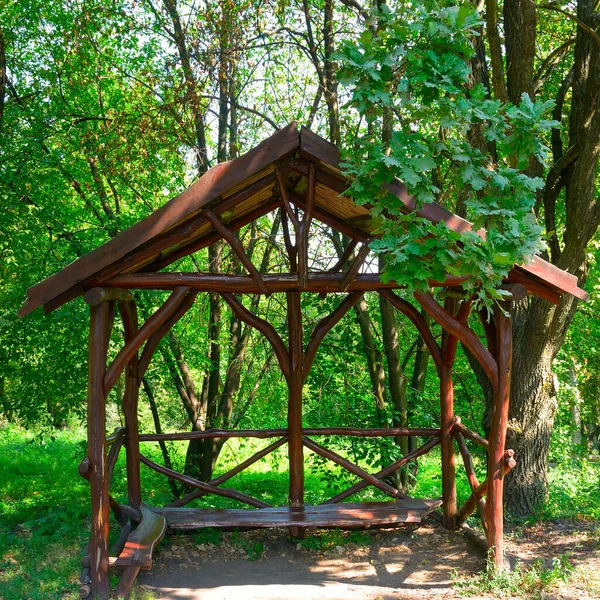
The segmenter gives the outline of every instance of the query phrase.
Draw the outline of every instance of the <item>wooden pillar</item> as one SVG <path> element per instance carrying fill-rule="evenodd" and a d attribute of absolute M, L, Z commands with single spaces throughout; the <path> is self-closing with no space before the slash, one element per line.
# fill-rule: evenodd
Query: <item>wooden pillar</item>
<path fill-rule="evenodd" d="M 128 492 L 129 505 L 134 508 L 139 509 L 141 504 L 140 448 L 139 441 L 138 407 L 139 393 L 138 353 L 136 352 L 128 362 L 125 371 L 125 389 L 123 399 L 123 414 L 125 422 L 126 432 L 125 444 Z M 124 325 L 125 343 L 129 343 L 138 330 L 138 322 L 136 305 L 134 301 L 120 304 L 120 307 Z"/>
<path fill-rule="evenodd" d="M 452 433 L 454 422 L 454 394 L 452 376 L 452 372 L 458 340 L 443 328 L 441 351 L 440 384 L 440 425 L 441 431 L 440 435 L 442 482 L 443 514 L 443 526 L 451 530 L 456 526 L 457 512 L 456 477 L 455 472 L 454 439 Z M 453 317 L 456 312 L 456 301 L 453 297 L 445 300 L 445 310 Z"/>
<path fill-rule="evenodd" d="M 100 302 L 97 306 L 90 306 L 90 324 L 89 347 L 88 379 L 88 456 L 91 468 L 89 479 L 91 494 L 92 522 L 92 530 L 89 548 L 90 556 L 90 572 L 92 593 L 93 597 L 103 600 L 109 599 L 110 593 L 109 564 L 109 514 L 110 508 L 108 482 L 106 467 L 106 454 L 105 395 L 104 380 L 106 369 L 106 358 L 111 326 L 111 312 L 114 307 L 108 302 Z"/>
<path fill-rule="evenodd" d="M 498 385 L 494 395 L 494 403 L 489 438 L 488 471 L 488 497 L 486 511 L 488 545 L 493 563 L 497 569 L 501 569 L 503 565 L 504 552 L 503 543 L 503 488 L 505 444 L 508 419 L 512 357 L 512 320 L 510 314 L 510 303 L 506 303 L 496 310 L 495 318 L 496 328 L 498 376 Z"/>
<path fill-rule="evenodd" d="M 303 355 L 303 336 L 300 292 L 287 292 L 287 312 L 289 343 L 289 358 L 290 364 L 288 382 L 288 446 L 290 483 L 289 492 L 289 507 L 302 507 L 304 503 L 304 468 L 302 430 L 302 399 L 303 377 L 302 369 Z"/>

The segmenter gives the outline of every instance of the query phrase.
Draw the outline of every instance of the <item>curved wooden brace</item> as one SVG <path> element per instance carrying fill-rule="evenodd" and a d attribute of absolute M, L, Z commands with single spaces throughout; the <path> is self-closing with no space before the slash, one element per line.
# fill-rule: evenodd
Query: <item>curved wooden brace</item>
<path fill-rule="evenodd" d="M 430 294 L 425 294 L 421 292 L 415 292 L 414 296 L 431 317 L 453 336 L 463 343 L 472 353 L 488 377 L 494 390 L 498 388 L 498 370 L 496 362 L 492 355 L 470 328 L 460 322 L 441 307 Z"/>
<path fill-rule="evenodd" d="M 488 482 L 487 477 L 472 493 L 463 506 L 458 512 L 458 522 L 464 522 L 475 509 L 479 499 L 484 497 L 489 492 Z M 502 478 L 512 470 L 516 465 L 516 461 L 514 458 L 514 450 L 506 450 L 503 455 L 501 463 L 502 474 Z"/>
<path fill-rule="evenodd" d="M 190 291 L 178 307 L 173 313 L 149 338 L 145 345 L 140 358 L 138 368 L 138 380 L 141 382 L 152 359 L 155 349 L 163 338 L 170 330 L 187 312 L 193 304 L 198 292 L 194 291 Z"/>
<path fill-rule="evenodd" d="M 331 268 L 327 270 L 327 273 L 335 273 L 339 272 L 350 258 L 352 254 L 359 242 L 359 240 L 353 238 L 348 245 L 338 260 Z"/>
<path fill-rule="evenodd" d="M 322 319 L 315 328 L 308 343 L 303 359 L 302 372 L 303 381 L 305 381 L 309 373 L 318 349 L 321 342 L 329 331 L 338 323 L 353 305 L 363 296 L 363 292 L 355 292 L 346 296 L 346 297 L 333 312 Z"/>
<path fill-rule="evenodd" d="M 298 220 L 290 204 L 288 195 L 283 178 L 282 174 L 279 168 L 275 168 L 275 172 L 278 183 L 280 194 L 286 211 L 292 225 L 296 232 L 299 225 Z"/>
<path fill-rule="evenodd" d="M 259 331 L 264 335 L 271 344 L 277 357 L 281 369 L 286 379 L 289 379 L 290 373 L 289 356 L 284 343 L 279 335 L 270 323 L 254 314 L 248 309 L 231 293 L 220 293 L 221 297 L 228 303 L 234 313 L 238 318 Z"/>
<path fill-rule="evenodd" d="M 436 367 L 438 374 L 440 373 L 441 365 L 441 350 L 439 345 L 436 341 L 424 317 L 412 304 L 396 295 L 392 290 L 379 290 L 380 295 L 387 299 L 394 307 L 405 315 L 416 327 L 428 348 Z"/>
<path fill-rule="evenodd" d="M 454 336 L 449 336 L 446 342 L 445 348 L 442 348 L 442 362 L 451 368 L 455 360 L 458 341 L 458 338 Z M 472 299 L 467 299 L 462 302 L 455 318 L 457 322 L 463 325 L 465 324 L 470 314 L 472 305 Z M 446 310 L 449 315 L 450 313 Z"/>
<path fill-rule="evenodd" d="M 341 287 L 341 291 L 346 291 L 358 273 L 360 268 L 366 259 L 370 251 L 369 243 L 368 241 L 363 243 L 363 244 L 350 265 L 348 270 L 345 275 Z"/>
<path fill-rule="evenodd" d="M 139 349 L 142 345 L 171 315 L 177 308 L 187 293 L 189 288 L 186 286 L 181 286 L 174 290 L 165 303 L 154 313 L 125 345 L 118 354 L 107 370 L 104 379 L 104 385 L 105 395 L 107 395 L 115 384 L 126 365 Z M 125 327 L 132 326 L 126 324 Z"/>
<path fill-rule="evenodd" d="M 250 275 L 255 282 L 257 286 L 263 294 L 268 295 L 271 293 L 266 286 L 261 275 L 250 259 L 246 254 L 242 245 L 238 237 L 236 237 L 230 229 L 224 225 L 222 221 L 209 209 L 204 211 L 212 227 L 226 240 Z"/>
<path fill-rule="evenodd" d="M 454 430 L 453 434 L 460 451 L 470 487 L 473 494 L 478 489 L 479 483 L 475 472 L 471 454 L 469 452 L 464 438 L 458 430 Z M 477 499 L 480 517 L 482 525 L 487 536 L 486 506 L 485 499 L 482 497 Z"/>

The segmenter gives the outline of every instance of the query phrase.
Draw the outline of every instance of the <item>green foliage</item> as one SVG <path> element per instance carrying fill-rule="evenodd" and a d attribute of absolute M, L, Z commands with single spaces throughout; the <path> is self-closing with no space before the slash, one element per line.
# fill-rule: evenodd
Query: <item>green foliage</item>
<path fill-rule="evenodd" d="M 536 560 L 530 567 L 518 562 L 514 569 L 497 572 L 492 565 L 471 579 L 464 582 L 455 582 L 455 586 L 460 590 L 462 595 L 469 596 L 473 594 L 490 593 L 496 598 L 525 598 L 533 600 L 541 600 L 548 597 L 546 592 L 560 583 L 567 583 L 573 572 L 573 568 L 569 562 L 568 557 L 564 555 L 559 558 L 554 556 L 551 567 L 544 566 L 543 560 Z"/>
<path fill-rule="evenodd" d="M 554 467 L 550 468 L 548 476 L 549 482 L 549 492 L 547 501 L 541 508 L 539 517 L 550 519 L 562 517 L 600 519 L 600 464 L 596 461 L 567 456 Z"/>
<path fill-rule="evenodd" d="M 473 6 L 419 2 L 382 7 L 372 15 L 373 23 L 356 39 L 343 44 L 337 58 L 341 61 L 340 81 L 351 88 L 350 104 L 370 126 L 349 148 L 343 170 L 354 180 L 348 193 L 359 203 L 369 203 L 373 214 L 379 219 L 381 239 L 372 242 L 372 249 L 386 257 L 385 277 L 406 284 L 410 290 L 428 290 L 428 280 L 442 281 L 446 275 L 469 276 L 464 288 L 477 292 L 478 301 L 489 307 L 504 295 L 498 288 L 514 263 L 527 263 L 542 248 L 541 229 L 532 213 L 537 193 L 544 181 L 525 173 L 532 160 L 544 163 L 549 153 L 543 138 L 559 123 L 545 118 L 553 102 L 534 102 L 524 93 L 518 107 L 490 99 L 482 85 L 471 86 L 469 61 L 474 55 L 473 38 L 479 35 L 480 18 Z M 435 200 L 451 208 L 463 206 L 474 230 L 453 231 L 445 224 L 426 221 L 413 212 L 404 216 L 405 204 L 388 188 L 397 176 L 415 198 L 417 210 Z M 474 130 L 485 140 L 485 149 L 471 142 Z M 392 118 L 398 123 L 388 134 L 385 130 Z M 485 237 L 475 232 L 485 227 Z"/>
<path fill-rule="evenodd" d="M 223 533 L 221 529 L 210 528 L 206 528 L 201 530 L 194 535 L 194 542 L 197 544 L 208 544 L 216 546 L 220 546 L 222 542 L 223 537 Z"/>
<path fill-rule="evenodd" d="M 310 534 L 302 540 L 293 540 L 305 550 L 320 552 L 325 552 L 336 547 L 341 547 L 353 544 L 359 546 L 369 546 L 371 541 L 370 535 L 366 532 L 360 531 L 343 531 L 338 529 L 320 531 L 316 534 Z"/>
<path fill-rule="evenodd" d="M 257 541 L 252 541 L 239 535 L 239 531 L 235 530 L 232 535 L 232 543 L 242 548 L 246 553 L 249 561 L 255 561 L 261 558 L 265 550 L 265 546 L 263 542 Z"/>

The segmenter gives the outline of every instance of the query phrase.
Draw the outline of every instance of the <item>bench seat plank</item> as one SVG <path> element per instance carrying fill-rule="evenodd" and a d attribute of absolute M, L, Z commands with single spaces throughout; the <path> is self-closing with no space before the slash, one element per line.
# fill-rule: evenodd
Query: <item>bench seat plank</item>
<path fill-rule="evenodd" d="M 247 527 L 251 528 L 304 526 L 309 527 L 343 527 L 402 524 L 419 522 L 431 512 L 442 504 L 441 499 L 415 499 L 411 498 L 390 502 L 346 503 L 312 506 L 301 508 L 275 507 L 256 509 L 227 509 L 181 508 L 169 507 L 159 508 L 151 507 L 152 511 L 166 519 L 169 528 L 174 529 L 191 530 L 209 527 Z"/>
<path fill-rule="evenodd" d="M 147 569 L 151 568 L 153 551 L 156 546 L 162 539 L 166 531 L 166 518 L 144 506 L 141 508 L 142 520 L 130 534 L 124 547 L 118 557 L 110 557 L 109 562 L 110 566 L 124 567 L 137 567 Z M 88 554 L 81 560 L 84 567 L 90 567 L 90 558 Z"/>

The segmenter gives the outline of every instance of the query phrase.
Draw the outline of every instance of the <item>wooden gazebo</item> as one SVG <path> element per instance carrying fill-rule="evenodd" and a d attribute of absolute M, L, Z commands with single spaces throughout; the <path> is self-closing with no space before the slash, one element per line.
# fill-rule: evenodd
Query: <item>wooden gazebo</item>
<path fill-rule="evenodd" d="M 478 507 L 495 563 L 501 565 L 503 554 L 503 475 L 515 464 L 512 451 L 505 449 L 509 399 L 512 342 L 510 299 L 490 323 L 483 319 L 486 340 L 481 340 L 469 326 L 471 300 L 465 295 L 446 293 L 440 304 L 435 292 L 414 294 L 415 301 L 444 329 L 439 345 L 419 309 L 393 291 L 400 285 L 381 282 L 378 273 L 360 273 L 374 230 L 368 207 L 355 205 L 343 192 L 349 185 L 339 169 L 338 148 L 293 122 L 240 158 L 213 167 L 187 190 L 129 229 L 27 291 L 28 300 L 18 313 L 22 317 L 42 305 L 47 313 L 82 294 L 90 307 L 88 398 L 88 454 L 78 467 L 91 486 L 92 530 L 88 553 L 83 559 L 84 579 L 81 593 L 103 599 L 110 598 L 109 566 L 124 568 L 116 594 L 127 595 L 140 568 L 151 567 L 153 549 L 167 529 L 195 529 L 205 527 L 260 527 L 369 526 L 419 521 L 441 504 L 444 525 L 452 529 Z M 145 434 L 138 431 L 137 409 L 140 382 L 161 339 L 190 308 L 199 292 L 219 293 L 239 319 L 260 331 L 271 343 L 289 390 L 287 428 L 266 430 L 208 430 L 200 432 Z M 322 339 L 367 290 L 380 293 L 414 324 L 427 345 L 440 378 L 440 428 L 305 428 L 302 422 L 302 389 Z M 140 454 L 140 441 L 246 437 L 273 438 L 274 442 L 230 471 L 206 483 L 158 465 Z M 465 427 L 454 413 L 452 371 L 458 341 L 470 351 L 490 380 L 495 399 L 491 427 L 487 440 Z M 330 435 L 367 436 L 424 436 L 428 442 L 373 475 L 312 439 Z M 289 506 L 274 507 L 241 492 L 220 487 L 222 483 L 285 443 L 289 447 Z M 234 232 L 269 212 L 280 210 L 290 271 L 283 274 L 260 273 L 247 256 Z M 183 502 L 208 493 L 234 498 L 254 509 L 193 509 L 182 506 L 150 507 L 144 504 L 140 480 L 140 462 L 196 489 Z M 564 293 L 587 299 L 574 277 L 537 257 L 530 265 L 515 266 L 504 283 L 515 301 L 531 294 L 557 304 Z M 435 500 L 408 498 L 382 479 L 429 450 L 441 445 L 442 499 Z M 305 447 L 344 467 L 361 481 L 318 506 L 304 504 L 304 451 Z M 164 272 L 170 264 L 223 238 L 247 270 L 248 275 Z M 309 236 L 312 220 L 318 220 L 346 235 L 351 241 L 336 265 L 327 272 L 310 273 L 308 261 Z M 287 346 L 275 328 L 245 307 L 235 294 L 273 294 L 285 294 L 287 305 Z M 301 293 L 343 294 L 337 309 L 318 324 L 307 339 L 304 331 L 300 300 Z M 125 427 L 106 437 L 105 399 L 123 372 L 125 376 L 123 407 Z M 173 290 L 166 302 L 140 326 L 132 289 Z M 119 504 L 110 494 L 111 475 L 122 446 L 126 450 L 128 505 Z M 455 441 L 463 459 L 473 494 L 462 508 L 457 507 L 455 480 Z M 469 229 L 471 224 L 434 203 L 420 209 L 421 216 L 459 230 Z M 488 479 L 478 483 L 464 438 L 488 450 Z M 117 305 L 123 323 L 124 345 L 111 364 L 107 366 L 107 348 Z M 371 484 L 393 498 L 390 502 L 348 503 L 341 502 Z M 115 556 L 109 556 L 109 519 L 111 508 L 122 529 Z M 391 189 L 410 212 L 416 203 L 399 180 Z M 460 289 L 466 278 L 448 277 L 443 281 L 431 283 L 432 289 Z"/>

